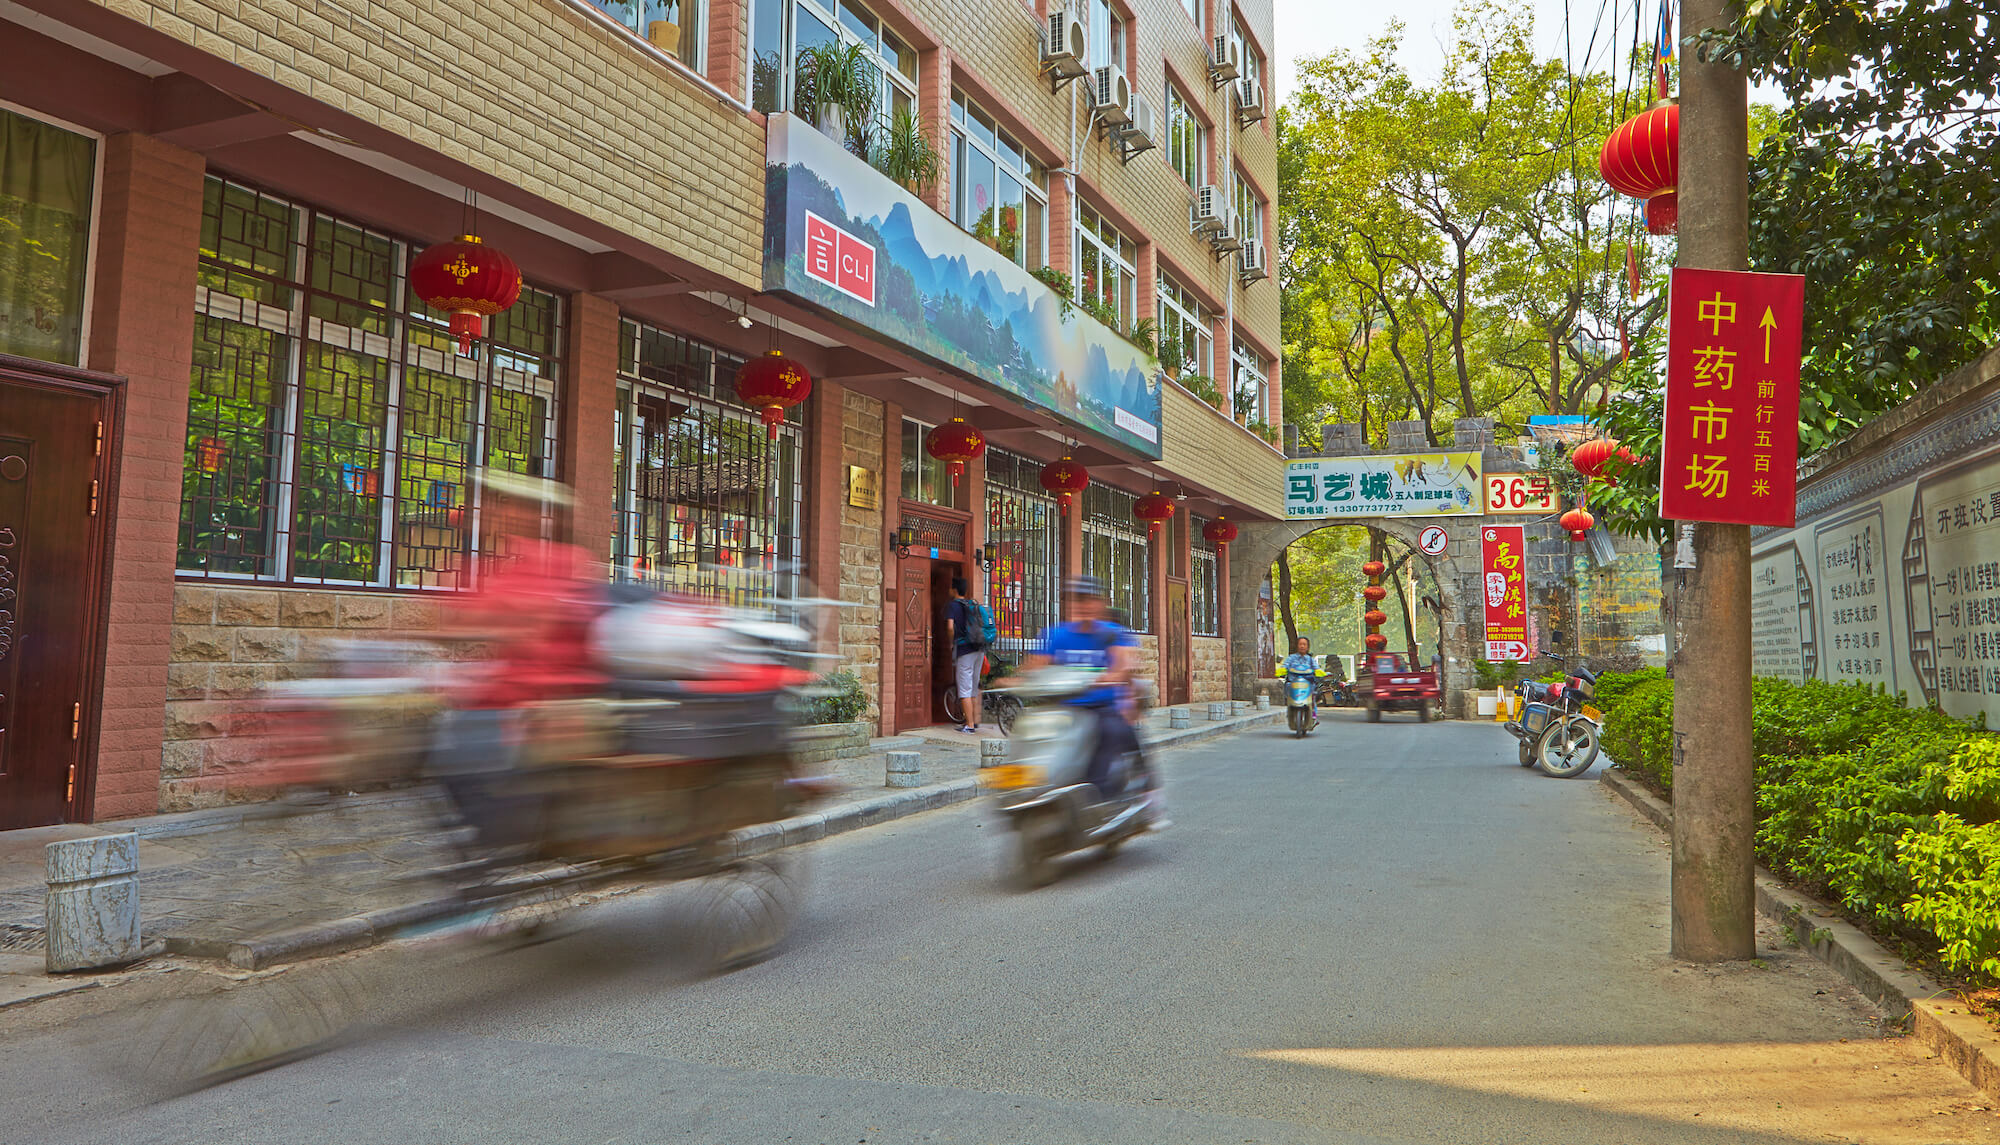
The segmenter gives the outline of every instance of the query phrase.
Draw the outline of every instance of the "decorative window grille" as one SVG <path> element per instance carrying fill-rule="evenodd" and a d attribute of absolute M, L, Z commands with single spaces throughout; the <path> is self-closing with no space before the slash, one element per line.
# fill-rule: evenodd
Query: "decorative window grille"
<path fill-rule="evenodd" d="M 641 582 L 662 590 L 745 603 L 762 598 L 788 599 L 799 594 L 803 572 L 803 429 L 791 420 L 781 424 L 774 443 L 755 412 L 734 400 L 731 382 L 741 360 L 715 348 L 671 332 L 629 320 L 621 323 L 620 381 L 615 462 L 619 476 L 617 531 L 611 542 L 614 579 Z"/>
<path fill-rule="evenodd" d="M 1094 483 L 1085 491 L 1083 511 L 1084 572 L 1104 584 L 1111 608 L 1124 613 L 1133 631 L 1150 632 L 1150 542 L 1144 527 L 1131 515 L 1136 495 Z"/>
<path fill-rule="evenodd" d="M 1197 636 L 1220 636 L 1219 562 L 1217 548 L 1201 534 L 1209 522 L 1201 518 L 1191 518 L 1189 524 L 1191 535 L 1192 561 L 1190 595 L 1192 633 Z"/>
<path fill-rule="evenodd" d="M 1056 501 L 1043 494 L 1038 480 L 1042 462 L 995 449 L 988 449 L 985 491 L 988 542 L 998 546 L 998 558 L 987 572 L 986 604 L 993 612 L 1000 651 L 1016 658 L 1039 645 L 1043 630 L 1060 621 L 1061 517 Z"/>
<path fill-rule="evenodd" d="M 475 576 L 472 555 L 495 556 L 500 540 L 485 534 L 474 475 L 483 466 L 544 478 L 553 474 L 563 313 L 558 296 L 526 286 L 512 309 L 492 319 L 470 358 L 459 356 L 445 315 L 430 310 L 407 289 L 406 270 L 414 248 L 399 239 L 234 182 L 211 176 L 206 184 L 196 303 L 197 314 L 177 551 L 181 576 L 408 589 L 466 588 Z"/>

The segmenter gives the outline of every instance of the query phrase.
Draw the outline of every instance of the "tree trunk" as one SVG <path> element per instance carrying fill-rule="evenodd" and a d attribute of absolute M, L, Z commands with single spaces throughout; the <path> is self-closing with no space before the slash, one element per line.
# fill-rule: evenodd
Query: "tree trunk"
<path fill-rule="evenodd" d="M 1291 604 L 1292 582 L 1288 549 L 1281 552 L 1277 559 L 1278 581 L 1276 589 L 1276 599 L 1285 632 L 1286 642 L 1278 657 L 1280 662 L 1297 647 L 1298 634 Z"/>

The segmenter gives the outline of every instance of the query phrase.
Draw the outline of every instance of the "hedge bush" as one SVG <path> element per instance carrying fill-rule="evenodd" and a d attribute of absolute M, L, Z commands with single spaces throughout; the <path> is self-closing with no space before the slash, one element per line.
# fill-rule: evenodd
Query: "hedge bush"
<path fill-rule="evenodd" d="M 802 722 L 812 725 L 856 722 L 867 710 L 867 698 L 861 682 L 852 672 L 841 670 L 821 676 L 815 687 L 808 689 L 801 713 Z"/>
<path fill-rule="evenodd" d="M 1884 927 L 1933 942 L 1946 966 L 1962 973 L 2000 980 L 2000 738 L 1986 732 L 1982 722 L 1962 722 L 1929 708 L 1911 708 L 1885 692 L 1862 685 L 1754 680 L 1752 729 L 1757 781 L 1757 851 L 1764 862 L 1837 897 L 1846 907 Z M 1656 677 L 1622 688 L 1606 713 L 1603 748 L 1621 767 L 1650 777 L 1671 793 L 1674 682 Z"/>

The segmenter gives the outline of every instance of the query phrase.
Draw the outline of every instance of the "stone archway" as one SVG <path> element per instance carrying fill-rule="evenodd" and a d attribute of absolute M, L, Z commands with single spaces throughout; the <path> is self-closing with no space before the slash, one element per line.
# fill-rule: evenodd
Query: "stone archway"
<path fill-rule="evenodd" d="M 1461 698 L 1477 679 L 1473 664 L 1482 650 L 1483 622 L 1470 623 L 1460 602 L 1468 584 L 1476 586 L 1480 547 L 1479 530 L 1483 517 L 1370 518 L 1241 523 L 1238 538 L 1230 545 L 1230 646 L 1232 693 L 1239 698 L 1253 697 L 1261 684 L 1257 656 L 1259 636 L 1258 595 L 1264 573 L 1292 543 L 1311 533 L 1330 527 L 1375 527 L 1397 540 L 1428 566 L 1440 593 L 1444 699 L 1447 716 L 1463 711 Z M 1450 539 L 1446 552 L 1432 558 L 1417 548 L 1418 535 L 1430 524 L 1445 527 Z"/>

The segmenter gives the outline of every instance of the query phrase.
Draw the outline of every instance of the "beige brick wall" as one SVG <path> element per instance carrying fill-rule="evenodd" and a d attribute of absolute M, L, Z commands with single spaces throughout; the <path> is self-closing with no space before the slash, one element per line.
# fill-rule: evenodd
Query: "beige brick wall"
<path fill-rule="evenodd" d="M 860 677 L 870 705 L 864 719 L 873 722 L 879 718 L 881 691 L 883 545 L 883 509 L 859 509 L 847 504 L 844 487 L 831 493 L 841 499 L 840 581 L 838 596 L 849 604 L 840 616 L 839 666 Z M 842 482 L 849 464 L 876 471 L 885 505 L 894 498 L 894 476 L 883 470 L 884 407 L 880 401 L 848 390 L 844 397 L 842 416 Z"/>
<path fill-rule="evenodd" d="M 176 583 L 158 804 L 163 812 L 223 804 L 230 797 L 229 780 L 234 767 L 260 762 L 252 700 L 263 685 L 317 673 L 329 639 L 422 634 L 438 628 L 439 601 L 380 593 L 340 593 L 297 589 L 225 588 Z"/>
<path fill-rule="evenodd" d="M 337 5 L 290 0 L 89 0 L 171 37 L 659 248 L 748 284 L 761 285 L 763 127 L 650 56 L 638 41 L 565 0 L 355 0 Z"/>
<path fill-rule="evenodd" d="M 1163 465 L 1171 472 L 1190 475 L 1192 479 L 1265 514 L 1283 518 L 1284 458 L 1200 400 L 1172 385 L 1163 388 Z"/>
<path fill-rule="evenodd" d="M 1219 637 L 1193 637 L 1192 642 L 1192 683 L 1189 701 L 1199 703 L 1231 699 L 1230 690 L 1229 657 L 1227 642 Z"/>

